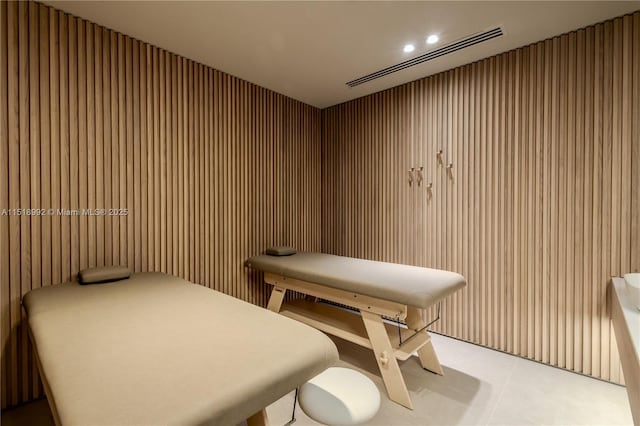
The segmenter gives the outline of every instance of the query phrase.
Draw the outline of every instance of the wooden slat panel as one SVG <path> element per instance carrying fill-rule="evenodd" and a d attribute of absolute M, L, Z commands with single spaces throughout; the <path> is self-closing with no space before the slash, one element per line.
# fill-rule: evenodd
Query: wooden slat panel
<path fill-rule="evenodd" d="M 30 170 L 31 174 L 30 181 L 30 206 L 35 207 L 39 206 L 41 194 L 40 157 L 40 129 L 39 110 L 40 104 L 39 99 L 40 95 L 39 88 L 39 28 L 39 9 L 37 5 L 31 2 L 28 6 L 29 12 L 29 26 L 30 32 L 29 37 L 29 128 Z M 42 281 L 41 260 L 41 219 L 37 216 L 30 217 L 31 239 L 28 243 L 31 251 L 31 288 L 36 288 L 40 286 Z M 29 396 L 34 397 L 38 395 L 39 389 L 39 383 L 35 363 L 32 362 L 33 353 L 26 335 L 28 350 L 28 355 L 32 371 L 29 372 L 29 387 L 31 391 Z"/>
<path fill-rule="evenodd" d="M 78 53 L 78 36 L 77 19 L 72 16 L 67 16 L 68 26 L 68 52 L 67 56 L 68 70 L 68 101 L 69 127 L 68 131 L 69 143 L 69 162 L 68 179 L 69 197 L 66 204 L 73 210 L 79 210 L 80 206 L 79 201 L 80 194 L 79 181 L 79 119 L 78 90 L 79 83 L 78 72 L 78 63 L 80 59 Z M 75 271 L 80 270 L 80 252 L 79 248 L 80 242 L 79 226 L 80 220 L 80 216 L 69 216 L 69 236 L 68 245 L 70 248 L 70 270 Z"/>
<path fill-rule="evenodd" d="M 120 150 L 119 141 L 119 98 L 118 87 L 119 83 L 118 72 L 118 36 L 116 32 L 107 30 L 104 35 L 108 41 L 108 47 L 104 52 L 108 59 L 105 63 L 107 86 L 104 91 L 108 94 L 106 98 L 105 110 L 108 122 L 105 128 L 108 134 L 105 138 L 105 167 L 108 171 L 108 176 L 105 180 L 105 208 L 118 208 L 120 188 L 119 163 L 119 154 Z M 112 237 L 105 240 L 106 264 L 120 264 L 120 236 L 117 218 L 111 215 L 105 216 L 106 230 Z"/>
<path fill-rule="evenodd" d="M 59 51 L 59 118 L 60 122 L 59 129 L 60 133 L 59 146 L 60 172 L 59 177 L 60 208 L 65 209 L 71 208 L 70 201 L 70 183 L 69 179 L 70 147 L 69 119 L 70 113 L 69 90 L 69 39 L 68 16 L 62 12 L 58 12 L 59 37 L 58 41 Z M 70 230 L 70 217 L 62 214 L 60 218 L 61 272 L 61 280 L 68 280 L 71 276 L 70 268 L 71 264 L 70 243 L 71 239 Z"/>
<path fill-rule="evenodd" d="M 137 164 L 134 152 L 138 146 L 134 140 L 135 127 L 137 123 L 134 120 L 134 98 L 137 94 L 134 90 L 134 77 L 137 73 L 137 69 L 133 67 L 135 45 L 133 40 L 127 37 L 125 39 L 125 61 L 124 65 L 125 75 L 125 87 L 126 93 L 130 96 L 124 96 L 126 104 L 125 120 L 126 126 L 126 185 L 125 183 L 126 201 L 121 199 L 120 207 L 130 209 L 127 216 L 123 216 L 122 219 L 125 223 L 127 230 L 120 234 L 127 238 L 123 248 L 126 253 L 126 263 L 130 268 L 135 270 L 135 262 L 136 244 L 134 223 L 137 213 L 136 202 L 139 198 L 139 188 L 136 184 L 135 180 L 135 167 Z"/>
<path fill-rule="evenodd" d="M 118 123 L 118 155 L 117 159 L 118 169 L 118 181 L 117 194 L 113 201 L 113 206 L 119 209 L 127 205 L 127 169 L 126 158 L 127 154 L 126 127 L 126 101 L 131 98 L 125 95 L 126 76 L 125 73 L 125 39 L 122 34 L 118 34 L 117 41 L 117 78 L 118 82 L 117 87 L 118 111 L 117 119 Z M 114 251 L 118 257 L 118 263 L 128 265 L 127 239 L 126 234 L 127 230 L 125 218 L 121 214 L 114 217 L 115 227 L 114 233 L 119 234 L 119 244 Z"/>
<path fill-rule="evenodd" d="M 634 272 L 640 272 L 640 142 L 640 105 L 636 102 L 630 102 L 629 110 L 631 110 L 632 118 L 631 139 L 636 142 L 632 144 L 631 187 L 631 269 Z M 637 13 L 633 15 L 632 28 L 628 29 L 631 33 L 631 48 L 633 57 L 631 67 L 631 75 L 633 79 L 632 99 L 640 99 L 640 14 Z"/>
<path fill-rule="evenodd" d="M 87 200 L 86 207 L 90 209 L 96 209 L 96 193 L 95 189 L 96 175 L 96 106 L 95 98 L 96 90 L 96 61 L 95 50 L 96 46 L 95 25 L 85 22 L 86 32 L 86 71 L 87 75 L 86 86 L 87 97 L 86 108 L 87 136 Z M 87 217 L 87 232 L 88 260 L 87 267 L 96 267 L 97 256 L 96 235 L 96 221 Z"/>
<path fill-rule="evenodd" d="M 8 90 L 8 171 L 8 208 L 20 208 L 20 167 L 19 111 L 19 95 L 18 80 L 19 70 L 18 59 L 19 45 L 18 4 L 12 2 L 7 5 L 8 32 L 7 67 Z M 19 216 L 11 215 L 9 219 L 9 249 L 8 253 L 9 261 L 9 279 L 6 283 L 9 287 L 9 312 L 11 324 L 9 328 L 10 338 L 8 350 L 3 351 L 9 363 L 9 373 L 8 377 L 9 385 L 12 391 L 7 398 L 10 404 L 15 404 L 21 400 L 18 365 L 21 352 L 18 331 L 13 328 L 21 322 L 20 303 L 20 220 Z M 3 311 L 3 316 L 7 314 Z"/>
<path fill-rule="evenodd" d="M 88 129 L 87 96 L 88 92 L 87 77 L 87 49 L 86 24 L 83 20 L 78 20 L 77 25 L 78 56 L 77 60 L 78 74 L 77 88 L 78 92 L 78 105 L 77 109 L 78 131 L 78 172 L 77 176 L 79 188 L 78 190 L 79 194 L 77 200 L 78 208 L 84 207 L 88 207 L 88 138 Z M 79 219 L 79 227 L 77 237 L 79 241 L 78 250 L 78 269 L 81 270 L 88 267 L 89 262 L 88 257 L 88 217 L 82 215 Z"/>
<path fill-rule="evenodd" d="M 8 254 L 0 258 L 0 308 L 2 313 L 1 318 L 2 360 L 0 366 L 2 396 L 1 403 L 3 407 L 10 404 L 10 396 L 6 390 L 12 386 L 10 373 L 12 365 L 10 343 L 10 338 L 12 321 L 11 314 L 10 271 L 10 251 L 9 216 L 2 215 L 0 219 L 0 234 L 6 236 L 0 240 L 0 252 Z M 3 71 L 0 75 L 0 140 L 9 141 L 9 126 L 8 117 L 9 113 L 8 90 L 8 54 L 2 53 L 0 57 L 0 66 Z M 9 170 L 10 166 L 9 143 L 0 143 L 0 206 L 4 208 L 9 206 Z M 8 20 L 8 3 L 3 1 L 0 5 L 0 51 L 8 53 Z"/>
<path fill-rule="evenodd" d="M 20 205 L 31 209 L 30 185 L 25 185 L 22 176 L 28 176 L 30 181 L 33 177 L 30 173 L 30 153 L 29 128 L 30 124 L 29 107 L 29 21 L 29 3 L 18 3 L 19 32 L 19 75 L 18 79 L 19 101 L 19 166 L 21 180 L 19 194 Z M 31 229 L 30 216 L 20 216 L 20 293 L 22 297 L 27 291 L 31 284 L 32 263 L 31 256 Z M 22 326 L 18 328 L 20 344 L 20 366 L 24 366 L 20 373 L 20 396 L 25 399 L 29 397 L 29 389 L 30 385 L 28 365 L 31 357 L 27 332 L 27 328 Z M 24 321 L 24 316 L 19 306 L 17 316 L 21 316 Z"/>
<path fill-rule="evenodd" d="M 640 175 L 638 69 L 640 50 L 639 12 L 538 43 L 401 86 L 323 110 L 323 252 L 455 270 L 466 276 L 470 286 L 443 303 L 443 320 L 432 329 L 453 336 L 615 382 L 621 382 L 618 356 L 606 302 L 606 288 L 609 277 L 638 269 Z M 427 182 L 433 181 L 432 193 L 397 179 L 401 172 L 423 165 Z M 442 161 L 435 155 L 442 148 Z"/>
<path fill-rule="evenodd" d="M 93 149 L 95 161 L 89 159 L 90 165 L 88 176 L 89 180 L 88 200 L 90 209 L 98 209 L 104 206 L 103 193 L 104 168 L 103 159 L 103 134 L 102 65 L 102 29 L 95 25 L 91 25 L 91 30 L 88 35 L 93 34 L 93 46 L 88 51 L 88 55 L 93 58 L 93 62 L 88 65 L 93 70 L 89 72 L 88 87 L 89 95 L 88 112 L 89 116 L 87 128 L 95 130 L 90 132 L 89 147 Z M 89 220 L 89 228 L 90 242 L 90 266 L 104 266 L 104 219 L 98 216 L 93 220 Z M 93 86 L 89 86 L 90 81 L 93 81 Z"/>
<path fill-rule="evenodd" d="M 321 112 L 317 109 L 43 5 L 37 2 L 0 2 L 1 91 L 0 118 L 0 208 L 53 208 L 55 213 L 42 216 L 0 215 L 1 241 L 0 278 L 2 309 L 2 408 L 12 406 L 43 394 L 21 310 L 21 297 L 30 289 L 74 279 L 80 268 L 125 263 L 136 271 L 162 270 L 264 306 L 269 294 L 260 274 L 244 269 L 243 260 L 274 243 L 295 245 L 305 250 L 320 250 L 321 218 Z M 128 216 L 111 216 L 109 209 L 128 209 Z M 75 210 L 97 209 L 98 215 L 75 215 Z"/>
<path fill-rule="evenodd" d="M 137 254 L 140 258 L 136 271 L 140 271 L 149 270 L 149 261 L 148 256 L 149 250 L 148 231 L 147 233 L 149 217 L 146 213 L 148 210 L 148 190 L 149 186 L 147 154 L 148 147 L 147 118 L 147 81 L 146 66 L 147 62 L 146 45 L 140 42 L 139 47 L 139 116 L 140 140 L 140 154 L 138 158 L 140 171 L 140 217 L 139 221 L 140 237 L 140 252 Z"/>

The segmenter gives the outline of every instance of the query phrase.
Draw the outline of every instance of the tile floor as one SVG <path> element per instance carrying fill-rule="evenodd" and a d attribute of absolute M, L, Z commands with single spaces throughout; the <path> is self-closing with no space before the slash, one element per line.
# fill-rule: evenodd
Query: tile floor
<path fill-rule="evenodd" d="M 503 353 L 438 335 L 433 335 L 434 345 L 445 371 L 445 376 L 438 376 L 422 370 L 416 357 L 405 361 L 401 366 L 415 409 L 410 411 L 386 399 L 382 381 L 376 374 L 377 367 L 372 353 L 368 350 L 338 339 L 334 339 L 339 348 L 342 365 L 359 370 L 371 378 L 378 387 L 383 397 L 380 412 L 367 424 L 384 426 L 435 425 L 633 425 L 625 388 Z M 268 407 L 269 420 L 275 425 L 283 425 L 290 419 L 293 400 L 293 393 Z M 317 425 L 297 408 L 295 426 Z"/>
<path fill-rule="evenodd" d="M 340 364 L 361 371 L 374 381 L 383 395 L 381 410 L 369 424 L 384 426 L 435 425 L 632 425 L 632 420 L 625 388 L 442 336 L 433 335 L 434 345 L 446 372 L 442 377 L 422 370 L 416 357 L 408 360 L 400 365 L 416 409 L 410 411 L 386 399 L 382 381 L 376 374 L 377 367 L 371 352 L 350 343 L 335 339 L 341 354 Z M 46 401 L 42 400 L 2 413 L 2 426 L 28 425 L 33 426 L 53 426 Z M 283 425 L 290 419 L 293 401 L 293 392 L 268 407 L 268 415 L 273 426 Z M 296 426 L 317 425 L 298 408 L 296 412 Z"/>

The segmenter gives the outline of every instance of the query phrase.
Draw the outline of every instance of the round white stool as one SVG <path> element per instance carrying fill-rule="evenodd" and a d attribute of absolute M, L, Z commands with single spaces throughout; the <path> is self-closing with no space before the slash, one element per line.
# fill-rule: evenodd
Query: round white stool
<path fill-rule="evenodd" d="M 370 420 L 377 412 L 380 406 L 380 394 L 375 384 L 366 376 L 352 369 L 336 367 L 331 367 L 301 386 L 298 397 L 300 406 L 305 413 L 313 420 L 328 425 L 356 425 Z"/>

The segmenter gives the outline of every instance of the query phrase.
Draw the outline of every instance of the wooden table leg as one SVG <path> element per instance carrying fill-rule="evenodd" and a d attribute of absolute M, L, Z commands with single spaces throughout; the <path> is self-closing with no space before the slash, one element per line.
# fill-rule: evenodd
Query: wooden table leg
<path fill-rule="evenodd" d="M 249 418 L 247 420 L 247 426 L 269 426 L 269 423 L 266 411 L 266 409 L 262 409 L 262 410 L 256 413 Z"/>
<path fill-rule="evenodd" d="M 443 375 L 444 372 L 435 352 L 431 339 L 429 339 L 428 343 L 427 343 L 417 351 L 421 364 L 423 368 L 436 374 Z M 421 315 L 421 311 L 417 308 L 413 307 L 408 307 L 407 312 L 407 316 L 405 320 L 409 329 L 416 331 L 422 329 L 426 324 Z M 425 330 L 424 332 L 428 334 Z"/>
<path fill-rule="evenodd" d="M 377 362 L 381 373 L 382 378 L 388 393 L 389 399 L 402 405 L 410 409 L 413 409 L 412 403 L 397 361 L 381 316 L 365 311 L 361 311 L 362 318 Z"/>
<path fill-rule="evenodd" d="M 276 286 L 274 286 L 267 306 L 267 309 L 277 313 L 280 311 L 286 291 L 286 289 Z"/>

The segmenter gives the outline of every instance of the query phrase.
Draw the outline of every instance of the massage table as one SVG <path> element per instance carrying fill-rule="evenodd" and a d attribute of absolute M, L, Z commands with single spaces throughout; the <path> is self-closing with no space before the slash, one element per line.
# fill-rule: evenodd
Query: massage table
<path fill-rule="evenodd" d="M 423 318 L 421 310 L 437 305 L 446 297 L 466 286 L 465 279 L 459 274 L 447 271 L 310 252 L 298 252 L 285 247 L 277 247 L 267 250 L 272 254 L 262 254 L 245 260 L 245 266 L 264 272 L 264 282 L 274 285 L 267 309 L 277 312 L 328 333 L 373 350 L 384 383 L 390 399 L 408 408 L 413 407 L 397 361 L 407 359 L 416 351 L 423 368 L 441 375 L 443 371 L 433 347 L 430 336 L 426 331 L 428 325 Z M 358 315 L 336 306 L 305 299 L 298 299 L 283 303 L 287 289 L 349 307 L 359 311 Z M 388 318 L 398 323 L 396 327 L 383 318 Z M 399 321 L 405 321 L 407 328 L 399 327 Z"/>
<path fill-rule="evenodd" d="M 249 425 L 267 423 L 264 408 L 334 364 L 337 359 L 337 350 L 330 338 L 313 328 L 213 290 L 161 273 L 137 273 L 127 279 L 99 284 L 66 283 L 33 290 L 24 297 L 23 302 L 44 388 L 57 425 L 233 425 L 248 419 Z M 110 273 L 104 271 L 85 276 L 98 281 Z"/>

